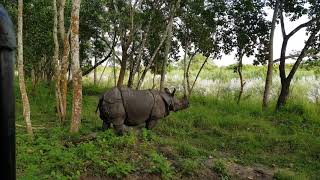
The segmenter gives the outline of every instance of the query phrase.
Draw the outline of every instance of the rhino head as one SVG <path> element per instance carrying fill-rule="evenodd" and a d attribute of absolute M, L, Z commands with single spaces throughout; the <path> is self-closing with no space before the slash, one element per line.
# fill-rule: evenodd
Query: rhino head
<path fill-rule="evenodd" d="M 176 89 L 174 89 L 171 93 L 170 90 L 167 88 L 165 88 L 163 94 L 162 92 L 162 96 L 164 100 L 168 106 L 169 110 L 172 111 L 177 111 L 188 108 L 189 106 L 189 102 L 186 96 L 185 96 L 181 99 L 176 98 L 175 95 Z"/>

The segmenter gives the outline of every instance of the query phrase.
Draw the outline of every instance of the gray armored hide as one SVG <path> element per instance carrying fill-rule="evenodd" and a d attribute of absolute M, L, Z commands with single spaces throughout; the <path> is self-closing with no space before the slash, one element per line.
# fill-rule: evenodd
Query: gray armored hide
<path fill-rule="evenodd" d="M 103 121 L 103 128 L 105 129 L 109 128 L 111 124 L 113 124 L 118 133 L 122 135 L 123 129 L 123 125 L 132 126 L 136 126 L 145 123 L 147 129 L 151 129 L 154 127 L 158 120 L 168 116 L 170 111 L 176 111 L 187 108 L 189 104 L 187 99 L 185 97 L 180 100 L 174 97 L 175 90 L 171 93 L 167 88 L 164 92 L 155 90 L 135 90 L 125 87 L 115 87 L 110 90 L 100 97 L 97 109 L 100 113 L 100 117 Z"/>

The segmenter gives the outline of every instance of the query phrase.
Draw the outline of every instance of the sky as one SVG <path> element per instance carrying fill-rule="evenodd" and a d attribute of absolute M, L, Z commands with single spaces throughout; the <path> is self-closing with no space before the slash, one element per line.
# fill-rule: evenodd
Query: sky
<path fill-rule="evenodd" d="M 292 36 L 288 42 L 287 51 L 286 55 L 288 55 L 294 51 L 299 51 L 303 48 L 304 44 L 308 37 L 306 34 L 305 28 L 303 28 L 294 35 Z M 280 56 L 281 47 L 282 43 L 282 36 L 280 24 L 277 24 L 276 27 L 274 37 L 274 59 L 278 59 Z M 288 18 L 284 17 L 285 23 L 286 34 L 290 33 L 292 30 L 301 24 L 308 21 L 308 16 L 304 16 L 294 22 L 289 22 Z M 227 66 L 231 64 L 234 64 L 238 61 L 236 61 L 234 53 L 233 53 L 229 55 L 223 55 L 221 59 L 218 60 L 214 60 L 214 63 L 219 66 Z M 253 62 L 254 57 L 244 57 L 243 59 L 243 63 L 246 64 L 252 64 Z M 267 19 L 271 21 L 273 13 L 274 12 L 270 9 L 269 9 L 265 11 L 269 14 L 268 15 Z"/>

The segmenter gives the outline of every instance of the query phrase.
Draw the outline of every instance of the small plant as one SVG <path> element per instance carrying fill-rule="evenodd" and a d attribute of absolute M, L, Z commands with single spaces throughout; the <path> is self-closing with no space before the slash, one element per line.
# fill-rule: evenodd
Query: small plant
<path fill-rule="evenodd" d="M 114 164 L 113 164 L 109 167 L 107 169 L 107 174 L 111 176 L 119 178 L 127 175 L 135 170 L 134 167 L 130 164 L 129 163 L 118 162 Z"/>
<path fill-rule="evenodd" d="M 230 179 L 229 175 L 226 168 L 225 163 L 221 160 L 217 160 L 215 161 L 214 161 L 212 169 L 218 174 L 219 174 L 220 178 L 224 180 L 226 180 Z"/>
<path fill-rule="evenodd" d="M 299 174 L 295 174 L 294 172 L 284 169 L 280 169 L 282 170 L 279 170 L 275 173 L 273 178 L 276 180 L 304 180 L 309 179 L 303 175 Z"/>
<path fill-rule="evenodd" d="M 151 172 L 158 173 L 160 173 L 163 179 L 169 179 L 171 178 L 173 174 L 172 169 L 169 162 L 166 159 L 166 158 L 161 155 L 160 155 L 155 152 L 154 152 L 150 154 L 151 164 Z"/>
<path fill-rule="evenodd" d="M 192 175 L 198 170 L 200 166 L 198 161 L 191 159 L 182 159 L 179 164 L 180 166 L 181 171 L 183 174 Z"/>
<path fill-rule="evenodd" d="M 148 141 L 152 140 L 153 136 L 152 138 L 153 134 L 152 136 L 152 131 L 148 130 L 144 128 L 142 130 L 142 138 L 144 141 Z"/>

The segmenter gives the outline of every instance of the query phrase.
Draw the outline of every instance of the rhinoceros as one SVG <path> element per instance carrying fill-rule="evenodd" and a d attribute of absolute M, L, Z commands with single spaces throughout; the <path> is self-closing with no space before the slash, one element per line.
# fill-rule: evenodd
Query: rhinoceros
<path fill-rule="evenodd" d="M 113 124 L 117 134 L 122 135 L 124 130 L 124 125 L 129 126 L 136 126 L 145 124 L 146 129 L 152 129 L 156 124 L 158 120 L 167 116 L 170 114 L 170 111 L 178 111 L 189 107 L 189 102 L 185 95 L 182 99 L 177 99 L 175 96 L 175 88 L 172 93 L 166 87 L 164 91 L 152 90 L 135 90 L 125 87 L 115 87 L 102 95 L 99 100 L 96 112 L 99 110 L 100 116 L 103 122 L 102 126 L 104 130 L 110 128 L 111 124 Z"/>

